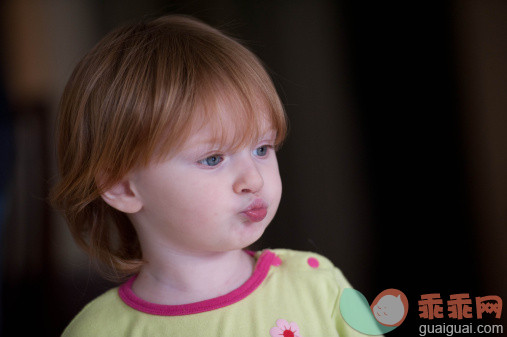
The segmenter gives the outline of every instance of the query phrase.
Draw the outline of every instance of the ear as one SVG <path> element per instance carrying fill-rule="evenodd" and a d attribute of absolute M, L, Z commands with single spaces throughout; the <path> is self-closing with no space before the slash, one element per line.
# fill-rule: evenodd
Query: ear
<path fill-rule="evenodd" d="M 108 204 L 114 208 L 122 212 L 127 213 L 136 213 L 141 210 L 142 206 L 142 202 L 139 197 L 135 192 L 129 179 L 125 178 L 120 181 L 114 185 L 110 188 L 104 191 L 101 195 L 102 199 Z"/>

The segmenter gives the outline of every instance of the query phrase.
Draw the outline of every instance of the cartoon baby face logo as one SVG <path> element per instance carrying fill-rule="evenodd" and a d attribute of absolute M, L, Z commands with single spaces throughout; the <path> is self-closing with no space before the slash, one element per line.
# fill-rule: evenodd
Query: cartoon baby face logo
<path fill-rule="evenodd" d="M 376 297 L 371 306 L 372 313 L 377 321 L 384 326 L 399 326 L 405 320 L 408 310 L 408 301 L 404 293 L 396 289 L 388 289 L 383 291 Z"/>
<path fill-rule="evenodd" d="M 406 317 L 408 310 L 408 300 L 404 293 L 396 289 L 388 289 L 383 291 L 376 297 L 371 306 L 369 306 L 368 302 L 364 296 L 358 291 L 351 288 L 347 288 L 343 290 L 340 300 L 340 311 L 343 318 L 350 327 L 364 334 L 373 335 L 379 335 L 384 334 L 393 330 L 403 322 Z"/>

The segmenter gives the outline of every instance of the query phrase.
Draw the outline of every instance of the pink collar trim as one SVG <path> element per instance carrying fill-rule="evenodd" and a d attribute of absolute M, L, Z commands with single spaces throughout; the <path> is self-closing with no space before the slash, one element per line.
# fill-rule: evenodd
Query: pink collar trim
<path fill-rule="evenodd" d="M 136 276 L 134 276 L 121 286 L 118 291 L 120 298 L 129 306 L 139 311 L 153 315 L 168 316 L 177 316 L 195 314 L 222 308 L 237 302 L 243 299 L 249 295 L 263 282 L 267 275 L 271 266 L 275 260 L 276 254 L 266 249 L 259 257 L 254 271 L 252 275 L 243 285 L 229 293 L 215 298 L 198 302 L 180 305 L 163 305 L 148 302 L 138 297 L 132 290 L 132 285 L 135 280 Z"/>

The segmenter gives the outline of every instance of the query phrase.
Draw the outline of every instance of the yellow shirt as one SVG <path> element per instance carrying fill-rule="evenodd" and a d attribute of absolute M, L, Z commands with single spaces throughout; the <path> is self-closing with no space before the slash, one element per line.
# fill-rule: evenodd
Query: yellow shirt
<path fill-rule="evenodd" d="M 274 249 L 252 253 L 257 259 L 255 269 L 250 279 L 239 288 L 226 295 L 200 302 L 183 305 L 161 305 L 149 303 L 137 297 L 131 289 L 134 278 L 121 286 L 110 290 L 88 304 L 72 321 L 63 333 L 63 337 L 112 337 L 117 336 L 148 337 L 160 336 L 177 337 L 209 337 L 213 336 L 230 337 L 302 337 L 365 336 L 346 325 L 339 311 L 339 299 L 342 290 L 350 286 L 342 274 L 328 259 L 315 253 L 294 251 L 283 249 Z"/>

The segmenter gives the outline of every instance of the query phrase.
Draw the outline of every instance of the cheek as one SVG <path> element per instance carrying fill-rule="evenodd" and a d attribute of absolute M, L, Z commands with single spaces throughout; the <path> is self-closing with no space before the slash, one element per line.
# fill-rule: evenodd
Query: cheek
<path fill-rule="evenodd" d="M 177 211 L 181 212 L 181 215 L 188 218 L 197 217 L 206 217 L 215 216 L 219 213 L 220 207 L 218 207 L 224 200 L 224 184 L 220 184 L 211 179 L 191 179 L 187 178 L 182 178 L 176 186 L 174 186 L 176 193 L 171 193 L 174 195 L 173 200 L 177 206 Z"/>
<path fill-rule="evenodd" d="M 189 175 L 180 174 L 177 170 L 160 170 L 147 171 L 139 180 L 138 190 L 143 202 L 145 211 L 154 216 L 159 217 L 167 218 L 178 214 L 183 215 L 188 212 L 199 203 L 203 195 L 202 188 L 197 181 L 192 181 L 191 176 Z"/>
<path fill-rule="evenodd" d="M 268 189 L 273 198 L 280 201 L 282 189 L 282 184 L 280 175 L 278 170 L 278 166 L 274 165 L 274 167 L 272 167 L 268 170 L 267 171 L 264 177 L 264 188 Z"/>

